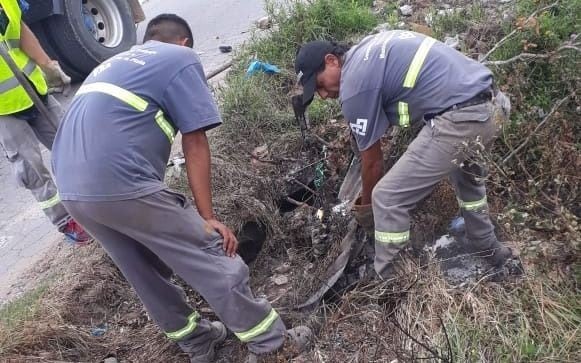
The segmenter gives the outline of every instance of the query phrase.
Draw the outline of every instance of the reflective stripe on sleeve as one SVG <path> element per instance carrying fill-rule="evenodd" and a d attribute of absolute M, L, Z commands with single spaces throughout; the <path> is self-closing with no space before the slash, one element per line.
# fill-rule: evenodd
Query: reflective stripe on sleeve
<path fill-rule="evenodd" d="M 166 336 L 171 339 L 174 340 L 179 340 L 185 337 L 190 334 L 195 330 L 197 326 L 197 322 L 200 316 L 195 310 L 188 318 L 188 324 L 183 328 L 179 330 L 172 332 L 166 332 Z"/>
<path fill-rule="evenodd" d="M 406 75 L 403 86 L 406 88 L 412 88 L 414 87 L 422 67 L 429 51 L 432 46 L 436 41 L 434 38 L 426 37 L 416 52 Z"/>
<path fill-rule="evenodd" d="M 410 237 L 410 230 L 403 232 L 391 233 L 393 232 L 385 232 L 375 231 L 375 237 L 376 241 L 384 243 L 403 243 L 408 241 Z"/>
<path fill-rule="evenodd" d="M 247 342 L 251 340 L 256 337 L 261 335 L 268 331 L 272 325 L 278 318 L 278 314 L 273 308 L 268 315 L 258 324 L 254 327 L 244 332 L 235 333 L 239 340 L 243 342 Z"/>
<path fill-rule="evenodd" d="M 404 127 L 409 127 L 410 123 L 410 117 L 409 113 L 408 104 L 404 102 L 399 102 L 398 104 L 399 122 L 399 126 Z"/>
<path fill-rule="evenodd" d="M 175 139 L 175 131 L 171 124 L 170 124 L 164 116 L 163 110 L 159 110 L 156 114 L 155 116 L 155 120 L 157 124 L 168 138 L 170 142 L 172 145 Z"/>

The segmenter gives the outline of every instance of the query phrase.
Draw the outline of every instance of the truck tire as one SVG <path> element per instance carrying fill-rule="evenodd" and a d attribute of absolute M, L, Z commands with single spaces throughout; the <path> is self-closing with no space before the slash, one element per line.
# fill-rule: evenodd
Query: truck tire
<path fill-rule="evenodd" d="M 61 67 L 66 74 L 71 77 L 73 81 L 83 81 L 87 74 L 78 71 L 69 64 L 67 59 L 65 59 L 58 54 L 55 49 L 53 43 L 53 39 L 47 36 L 48 32 L 42 21 L 40 21 L 30 25 L 31 30 L 35 33 L 42 47 L 52 60 L 53 59 L 58 60 Z"/>
<path fill-rule="evenodd" d="M 46 28 L 50 29 L 51 42 L 60 59 L 80 73 L 86 76 L 99 64 L 105 60 L 119 53 L 128 49 L 136 43 L 136 29 L 130 6 L 126 0 L 64 0 L 64 15 L 55 15 L 45 20 Z"/>

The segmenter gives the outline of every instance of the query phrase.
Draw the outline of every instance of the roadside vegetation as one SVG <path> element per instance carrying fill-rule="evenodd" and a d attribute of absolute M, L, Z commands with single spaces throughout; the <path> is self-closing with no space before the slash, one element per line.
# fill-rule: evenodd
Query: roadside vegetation
<path fill-rule="evenodd" d="M 274 27 L 258 34 L 236 55 L 234 64 L 223 84 L 216 89 L 225 124 L 212 133 L 215 205 L 219 215 L 238 231 L 250 221 L 263 226 L 268 236 L 258 259 L 251 266 L 254 292 L 269 297 L 288 323 L 308 323 L 318 331 L 314 349 L 301 357 L 300 362 L 409 362 L 422 360 L 448 362 L 578 362 L 581 358 L 580 230 L 581 206 L 581 142 L 580 61 L 581 3 L 577 0 L 450 1 L 444 2 L 407 1 L 414 8 L 411 16 L 402 16 L 395 2 L 364 0 L 289 1 L 265 4 Z M 510 124 L 484 157 L 490 167 L 489 202 L 498 235 L 520 254 L 521 273 L 487 274 L 456 286 L 445 279 L 436 260 L 405 255 L 396 278 L 387 282 L 360 281 L 333 292 L 318 309 L 305 313 L 291 310 L 315 291 L 327 266 L 335 259 L 348 219 L 326 220 L 329 237 L 322 247 L 314 244 L 311 231 L 322 227 L 314 215 L 320 208 L 327 214 L 351 160 L 349 134 L 337 103 L 315 100 L 309 111 L 311 128 L 303 140 L 289 102 L 296 80 L 293 68 L 294 55 L 299 44 L 315 39 L 355 42 L 378 27 L 382 29 L 413 29 L 443 40 L 458 39 L 458 47 L 469 56 L 486 63 L 495 74 L 498 86 L 511 96 L 512 108 Z M 186 362 L 184 356 L 159 333 L 114 265 L 96 245 L 74 256 L 75 263 L 58 272 L 58 279 L 0 310 L 0 360 L 27 361 L 98 361 L 110 355 L 133 361 Z M 444 182 L 414 216 L 414 232 L 429 243 L 445 232 L 456 207 L 449 186 Z M 389 138 L 392 144 L 385 159 L 388 167 L 405 149 L 411 130 Z M 232 340 L 219 354 L 221 362 L 242 361 L 245 348 Z M 282 69 L 280 74 L 245 74 L 251 60 L 265 61 Z M 280 273 L 284 265 L 290 267 L 287 284 L 273 284 L 271 277 Z M 206 317 L 212 315 L 197 294 L 186 292 Z M 297 181 L 316 193 L 296 196 Z M 171 185 L 186 191 L 185 179 L 176 178 Z"/>

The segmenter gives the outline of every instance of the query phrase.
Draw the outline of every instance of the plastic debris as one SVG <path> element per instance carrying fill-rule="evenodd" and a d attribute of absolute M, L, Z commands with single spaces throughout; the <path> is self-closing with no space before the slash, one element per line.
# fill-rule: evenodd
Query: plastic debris
<path fill-rule="evenodd" d="M 275 74 L 280 73 L 280 69 L 277 66 L 264 62 L 257 60 L 253 60 L 247 70 L 247 76 L 251 76 L 258 72 L 262 72 L 268 74 Z"/>
<path fill-rule="evenodd" d="M 96 326 L 92 328 L 91 327 L 90 333 L 92 336 L 99 337 L 103 336 L 107 331 L 108 330 L 106 324 L 100 324 Z"/>
<path fill-rule="evenodd" d="M 453 37 L 445 37 L 445 42 L 444 40 L 445 45 L 455 49 L 459 49 L 460 47 L 460 45 L 459 36 L 457 35 Z"/>
<path fill-rule="evenodd" d="M 232 52 L 232 46 L 228 45 L 221 45 L 220 44 L 219 49 L 222 53 L 228 53 Z"/>
<path fill-rule="evenodd" d="M 453 235 L 459 235 L 464 233 L 465 231 L 465 222 L 463 217 L 459 216 L 452 220 L 449 226 L 449 232 Z"/>

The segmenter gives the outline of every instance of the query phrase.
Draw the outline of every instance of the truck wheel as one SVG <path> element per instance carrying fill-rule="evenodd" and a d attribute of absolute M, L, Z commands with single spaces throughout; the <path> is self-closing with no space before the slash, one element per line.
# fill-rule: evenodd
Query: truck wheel
<path fill-rule="evenodd" d="M 84 80 L 87 74 L 80 72 L 74 68 L 69 64 L 68 60 L 60 56 L 56 51 L 53 44 L 53 39 L 52 39 L 46 35 L 50 33 L 49 32 L 43 22 L 40 21 L 30 25 L 31 30 L 35 33 L 42 47 L 51 59 L 58 60 L 61 67 L 66 74 L 71 77 L 73 81 L 80 81 Z"/>
<path fill-rule="evenodd" d="M 46 20 L 47 28 L 51 30 L 52 42 L 57 53 L 69 64 L 80 73 L 87 75 L 100 63 L 116 54 L 128 49 L 136 43 L 136 29 L 130 6 L 126 0 L 64 0 L 64 15 L 55 15 Z"/>

